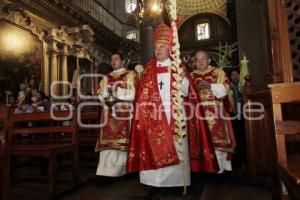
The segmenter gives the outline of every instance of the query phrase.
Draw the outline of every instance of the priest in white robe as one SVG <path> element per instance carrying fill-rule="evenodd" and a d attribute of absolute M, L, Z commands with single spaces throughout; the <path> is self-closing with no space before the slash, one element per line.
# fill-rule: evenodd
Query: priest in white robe
<path fill-rule="evenodd" d="M 132 101 L 134 100 L 135 92 L 134 81 L 135 83 L 135 75 L 134 71 L 131 71 L 124 68 L 124 64 L 123 55 L 118 52 L 112 54 L 111 59 L 111 64 L 113 68 L 113 71 L 101 80 L 98 91 L 98 96 L 100 100 L 104 105 L 101 117 L 101 121 L 103 126 L 100 130 L 99 138 L 96 147 L 96 151 L 99 151 L 99 161 L 96 173 L 96 175 L 114 177 L 122 176 L 126 174 L 126 169 L 127 155 L 129 139 L 131 119 L 130 120 L 133 110 L 133 105 Z"/>

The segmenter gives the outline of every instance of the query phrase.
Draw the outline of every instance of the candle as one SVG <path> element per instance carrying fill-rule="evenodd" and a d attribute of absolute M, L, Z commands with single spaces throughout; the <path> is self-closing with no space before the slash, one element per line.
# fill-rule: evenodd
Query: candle
<path fill-rule="evenodd" d="M 239 62 L 241 62 L 240 72 L 239 85 L 240 91 L 243 91 L 243 89 L 245 85 L 245 77 L 249 75 L 249 71 L 248 66 L 249 60 L 246 59 L 248 58 L 244 55 L 243 59 Z"/>

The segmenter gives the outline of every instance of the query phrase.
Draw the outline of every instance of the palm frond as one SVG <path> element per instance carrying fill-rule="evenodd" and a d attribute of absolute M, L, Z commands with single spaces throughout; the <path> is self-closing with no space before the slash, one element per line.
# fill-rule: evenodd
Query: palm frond
<path fill-rule="evenodd" d="M 227 67 L 230 66 L 231 62 L 232 54 L 238 50 L 238 43 L 235 42 L 235 43 L 230 44 L 226 43 L 223 47 L 221 42 L 220 42 L 218 47 L 213 48 L 213 50 L 215 50 L 218 52 L 209 52 L 214 55 L 213 56 L 215 59 L 217 65 L 221 68 Z"/>

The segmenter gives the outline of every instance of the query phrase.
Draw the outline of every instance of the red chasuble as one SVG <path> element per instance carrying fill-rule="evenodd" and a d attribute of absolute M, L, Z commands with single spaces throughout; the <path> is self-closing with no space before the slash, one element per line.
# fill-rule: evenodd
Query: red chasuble
<path fill-rule="evenodd" d="M 113 116 L 112 108 L 104 107 L 101 119 L 102 124 L 106 117 L 108 118 L 107 124 L 102 128 L 101 127 L 99 136 L 95 150 L 98 151 L 108 150 L 112 150 L 127 151 L 129 140 L 129 136 L 131 120 L 124 120 L 129 118 L 131 113 L 128 112 L 132 103 L 130 102 L 118 100 L 119 104 L 115 104 L 115 116 Z M 107 85 L 113 86 L 115 82 L 120 84 L 115 85 L 119 87 L 127 90 L 126 84 L 130 75 L 130 71 L 125 69 L 123 74 L 112 76 L 111 74 L 107 75 Z M 124 112 L 117 112 L 122 111 L 123 108 Z"/>
<path fill-rule="evenodd" d="M 127 167 L 128 172 L 156 169 L 179 164 L 180 161 L 178 157 L 174 143 L 175 135 L 174 131 L 175 127 L 172 118 L 170 125 L 168 122 L 165 114 L 163 111 L 162 101 L 160 97 L 157 81 L 157 73 L 159 73 L 156 66 L 156 59 L 152 59 L 148 64 L 144 73 L 137 85 L 136 95 L 135 112 L 132 125 L 128 156 Z M 219 170 L 207 125 L 205 121 L 199 120 L 193 115 L 192 119 L 187 120 L 189 145 L 189 150 L 191 166 L 191 171 L 216 172 Z M 196 109 L 196 104 L 200 102 L 195 90 L 190 83 L 189 90 L 189 96 L 185 98 L 185 102 L 189 102 Z M 187 106 L 186 111 L 187 115 L 189 116 L 196 111 Z M 201 106 L 198 115 L 204 116 Z M 192 80 L 187 72 L 186 76 L 192 84 Z"/>
<path fill-rule="evenodd" d="M 201 89 L 203 90 L 198 90 L 199 98 L 201 98 L 204 112 L 208 119 L 207 120 L 212 140 L 214 147 L 218 150 L 233 153 L 236 146 L 235 139 L 231 122 L 230 120 L 226 120 L 221 117 L 221 111 L 224 117 L 229 117 L 229 114 L 232 110 L 229 99 L 228 94 L 224 99 L 219 99 L 215 97 L 210 89 Z M 193 85 L 196 86 L 203 80 L 204 80 L 212 84 L 217 83 L 223 84 L 228 92 L 230 88 L 230 83 L 224 71 L 220 69 L 215 67 L 210 67 L 207 71 L 203 72 L 196 70 L 190 74 L 193 81 Z M 217 113 L 217 117 L 214 116 L 215 113 Z"/>

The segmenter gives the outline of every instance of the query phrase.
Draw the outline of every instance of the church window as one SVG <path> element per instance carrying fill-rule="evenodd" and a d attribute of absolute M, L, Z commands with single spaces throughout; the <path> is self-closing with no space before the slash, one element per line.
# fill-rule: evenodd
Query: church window
<path fill-rule="evenodd" d="M 138 37 L 137 39 L 137 31 L 128 31 L 126 35 L 126 38 L 132 40 L 137 41 Z"/>
<path fill-rule="evenodd" d="M 126 13 L 133 13 L 137 8 L 137 0 L 126 0 L 125 5 L 125 9 Z"/>
<path fill-rule="evenodd" d="M 197 40 L 201 40 L 210 39 L 210 30 L 209 23 L 199 23 L 201 24 L 197 24 L 196 28 Z"/>

